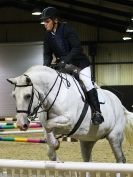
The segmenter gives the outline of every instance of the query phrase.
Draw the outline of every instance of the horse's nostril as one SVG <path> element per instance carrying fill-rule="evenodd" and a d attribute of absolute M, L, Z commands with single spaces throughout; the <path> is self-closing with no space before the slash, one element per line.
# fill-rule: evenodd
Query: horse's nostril
<path fill-rule="evenodd" d="M 25 123 L 23 126 L 24 129 L 27 129 L 28 127 L 27 123 L 26 125 Z"/>

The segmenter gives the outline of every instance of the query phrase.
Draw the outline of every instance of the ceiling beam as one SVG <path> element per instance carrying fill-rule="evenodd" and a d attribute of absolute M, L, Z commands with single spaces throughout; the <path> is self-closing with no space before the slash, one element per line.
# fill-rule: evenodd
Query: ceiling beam
<path fill-rule="evenodd" d="M 66 19 L 70 20 L 75 21 L 75 18 L 78 19 L 78 22 L 83 23 L 87 25 L 91 25 L 99 28 L 100 27 L 105 28 L 109 30 L 117 31 L 118 32 L 123 32 L 121 33 L 125 32 L 126 28 L 125 26 L 117 25 L 105 22 L 102 21 L 102 22 L 99 21 L 86 18 L 85 18 L 80 15 L 68 13 L 67 17 L 65 13 L 64 15 L 62 12 L 62 16 Z"/>
<path fill-rule="evenodd" d="M 119 4 L 132 7 L 133 5 L 133 1 L 129 0 L 103 0 L 106 1 Z"/>
<path fill-rule="evenodd" d="M 89 7 L 89 9 L 97 11 L 111 14 L 120 16 L 127 17 L 131 18 L 132 14 L 130 12 L 126 12 L 118 10 L 117 10 L 110 8 L 94 4 L 87 3 L 79 1 L 65 0 L 59 1 L 61 0 L 53 0 L 61 3 L 69 4 L 67 5 L 73 5 L 75 7 L 82 7 L 88 9 Z"/>
<path fill-rule="evenodd" d="M 28 20 L 26 21 L 0 21 L 0 25 L 8 25 L 6 24 L 10 25 L 23 24 L 38 24 L 36 23 L 40 24 L 40 20 L 33 20 L 35 21 L 31 20 L 30 21 Z"/>
<path fill-rule="evenodd" d="M 55 5 L 57 6 L 54 7 L 56 7 L 61 11 L 59 12 L 66 13 L 68 15 L 69 13 L 74 14 L 78 14 L 78 15 L 83 17 L 85 18 L 97 20 L 99 22 L 105 22 L 120 25 L 126 26 L 129 25 L 129 22 L 124 20 L 119 20 L 114 18 L 108 17 L 103 16 L 98 14 L 94 14 L 89 12 L 83 12 L 83 11 L 70 8 L 63 7 Z"/>
<path fill-rule="evenodd" d="M 4 1 L 0 1 L 0 8 L 7 7 L 15 7 L 20 9 L 29 10 L 33 10 L 35 7 L 33 3 L 28 3 L 23 1 L 22 3 L 22 1 L 10 0 L 6 0 Z"/>

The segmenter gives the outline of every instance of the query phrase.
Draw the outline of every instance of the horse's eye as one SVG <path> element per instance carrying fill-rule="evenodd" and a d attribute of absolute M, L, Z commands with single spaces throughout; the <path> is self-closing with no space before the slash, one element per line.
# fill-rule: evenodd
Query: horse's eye
<path fill-rule="evenodd" d="M 32 95 L 28 94 L 23 97 L 26 99 L 30 99 L 32 97 L 30 96 Z"/>

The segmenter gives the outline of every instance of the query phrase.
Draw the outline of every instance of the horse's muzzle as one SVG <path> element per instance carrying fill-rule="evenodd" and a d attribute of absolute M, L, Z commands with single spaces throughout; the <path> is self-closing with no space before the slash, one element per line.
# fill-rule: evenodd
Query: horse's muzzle
<path fill-rule="evenodd" d="M 25 131 L 30 127 L 26 124 L 22 125 L 24 126 L 17 125 L 17 126 L 21 131 Z"/>
<path fill-rule="evenodd" d="M 30 121 L 26 118 L 21 117 L 17 117 L 17 123 L 16 123 L 18 128 L 22 131 L 26 131 L 29 127 Z"/>

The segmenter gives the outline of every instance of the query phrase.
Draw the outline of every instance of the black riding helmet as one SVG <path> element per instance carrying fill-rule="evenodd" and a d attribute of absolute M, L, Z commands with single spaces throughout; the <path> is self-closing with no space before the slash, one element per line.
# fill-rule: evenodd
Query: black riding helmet
<path fill-rule="evenodd" d="M 41 20 L 45 20 L 49 18 L 53 19 L 58 17 L 59 15 L 59 14 L 58 10 L 54 7 L 48 7 L 46 8 L 42 11 Z"/>

